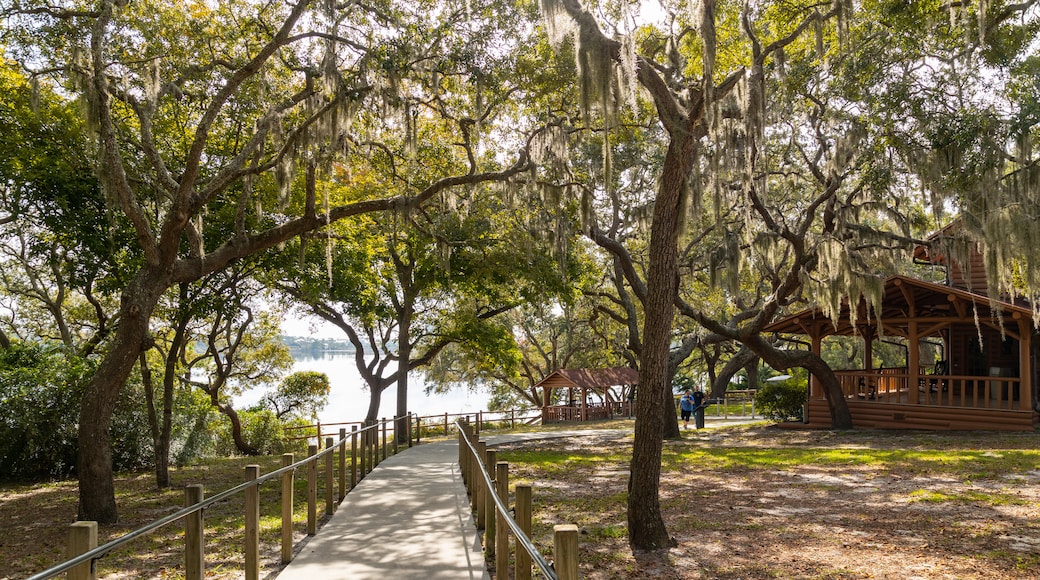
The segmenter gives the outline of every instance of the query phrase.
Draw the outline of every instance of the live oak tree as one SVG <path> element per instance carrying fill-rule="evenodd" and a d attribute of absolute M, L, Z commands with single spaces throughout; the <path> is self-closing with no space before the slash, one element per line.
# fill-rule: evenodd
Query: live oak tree
<path fill-rule="evenodd" d="M 504 162 L 473 158 L 464 173 L 446 176 L 404 196 L 390 197 L 374 192 L 332 205 L 316 188 L 331 159 L 365 137 L 350 128 L 358 110 L 375 103 L 405 121 L 409 117 L 396 108 L 398 79 L 415 72 L 418 65 L 408 60 L 408 30 L 394 27 L 403 9 L 436 13 L 415 2 L 406 7 L 300 1 L 258 6 L 248 3 L 194 4 L 100 0 L 95 2 L 3 3 L 5 50 L 34 78 L 52 80 L 81 103 L 110 223 L 129 223 L 136 237 L 127 252 L 134 267 L 122 284 L 118 323 L 82 402 L 78 438 L 79 518 L 107 523 L 117 520 L 112 474 L 110 422 L 120 390 L 151 341 L 149 323 L 160 296 L 176 284 L 195 281 L 232 263 L 344 218 L 373 211 L 406 211 L 452 187 L 510 178 L 526 168 L 524 156 Z"/>
<path fill-rule="evenodd" d="M 656 549 L 670 545 L 657 498 L 661 442 L 670 393 L 675 308 L 722 339 L 739 340 L 777 369 L 801 364 L 820 374 L 832 406 L 836 428 L 852 425 L 835 379 L 821 359 L 808 353 L 791 354 L 774 348 L 758 333 L 783 305 L 797 297 L 807 279 L 823 265 L 828 269 L 820 286 L 838 279 L 826 296 L 839 296 L 861 282 L 838 265 L 851 253 L 842 252 L 844 233 L 834 236 L 836 221 L 815 209 L 834 210 L 838 192 L 856 200 L 858 188 L 845 185 L 856 172 L 855 121 L 828 115 L 826 104 L 816 107 L 817 123 L 776 135 L 773 115 L 771 74 L 782 67 L 788 50 L 801 76 L 795 79 L 811 87 L 828 64 L 826 48 L 840 45 L 852 16 L 852 3 L 763 5 L 704 2 L 689 16 L 681 10 L 671 14 L 670 29 L 639 28 L 631 16 L 618 24 L 632 33 L 612 38 L 603 33 L 594 17 L 574 0 L 543 2 L 550 36 L 563 37 L 573 29 L 586 118 L 597 118 L 603 127 L 604 191 L 613 194 L 610 134 L 621 125 L 623 103 L 638 115 L 641 94 L 649 98 L 662 135 L 656 139 L 662 153 L 652 206 L 648 209 L 645 278 L 632 267 L 631 250 L 608 235 L 599 238 L 593 223 L 588 230 L 619 259 L 618 270 L 643 306 L 640 361 L 641 385 L 629 494 L 629 537 L 634 548 Z M 752 312 L 735 316 L 732 326 L 712 318 L 680 296 L 680 240 L 685 227 L 704 228 L 721 244 L 720 255 L 736 263 L 752 254 L 774 268 L 775 292 Z M 784 166 L 766 145 L 789 134 L 787 153 L 798 167 L 795 181 L 770 188 L 770 173 Z M 823 234 L 833 242 L 817 252 L 806 232 L 822 223 Z M 771 201 L 771 196 L 804 201 L 798 214 Z M 839 136 L 821 123 L 822 118 L 842 123 Z"/>

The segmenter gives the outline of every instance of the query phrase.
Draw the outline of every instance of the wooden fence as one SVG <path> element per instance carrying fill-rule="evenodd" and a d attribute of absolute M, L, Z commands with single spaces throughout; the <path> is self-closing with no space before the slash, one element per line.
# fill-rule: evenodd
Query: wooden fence
<path fill-rule="evenodd" d="M 205 499 L 202 485 L 190 485 L 185 488 L 185 508 L 97 547 L 97 522 L 78 521 L 69 527 L 67 548 L 68 560 L 32 576 L 26 580 L 45 580 L 66 572 L 69 580 L 94 580 L 96 576 L 96 561 L 117 548 L 174 522 L 183 521 L 185 531 L 184 548 L 185 580 L 201 580 L 205 574 L 204 558 L 205 542 L 202 515 L 205 508 L 240 493 L 244 494 L 245 579 L 259 580 L 259 486 L 277 478 L 281 485 L 281 561 L 286 564 L 292 560 L 293 496 L 295 473 L 304 468 L 307 474 L 307 536 L 314 536 L 317 530 L 319 504 L 317 494 L 319 477 L 324 476 L 324 514 L 330 517 L 346 494 L 388 455 L 387 420 L 367 426 L 354 425 L 348 434 L 346 427 L 339 428 L 338 441 L 331 436 L 325 438 L 325 449 L 320 451 L 317 443 L 309 445 L 307 458 L 294 463 L 294 454 L 288 453 L 282 456 L 283 467 L 261 477 L 258 465 L 245 465 L 244 483 Z M 410 414 L 391 421 L 407 418 L 406 440 L 409 447 L 414 443 L 411 433 L 412 418 Z M 398 441 L 395 437 L 392 448 L 395 454 L 398 450 Z M 349 478 L 347 464 L 348 452 L 350 457 Z M 338 459 L 338 487 L 335 466 Z"/>
<path fill-rule="evenodd" d="M 485 429 L 503 428 L 516 429 L 517 425 L 533 425 L 540 424 L 542 419 L 541 409 L 514 409 L 502 411 L 490 411 L 484 410 L 467 413 L 447 413 L 423 416 L 409 414 L 409 429 L 416 443 L 426 437 L 437 436 L 449 436 L 457 430 L 456 421 L 463 420 L 472 426 L 478 434 Z M 286 441 L 307 440 L 315 439 L 319 442 L 329 434 L 329 428 L 363 426 L 364 422 L 344 422 L 320 423 L 286 427 Z M 393 426 L 393 421 L 383 418 L 378 423 L 383 426 L 382 438 L 392 441 L 396 438 L 387 433 L 387 425 Z"/>
<path fill-rule="evenodd" d="M 516 580 L 531 580 L 532 564 L 549 580 L 578 580 L 578 527 L 572 524 L 554 526 L 554 563 L 550 565 L 530 540 L 532 524 L 532 488 L 527 485 L 515 485 L 515 506 L 512 512 L 509 507 L 508 462 L 497 462 L 497 452 L 486 448 L 473 427 L 463 420 L 456 422 L 459 440 L 459 466 L 468 492 L 477 530 L 484 530 L 484 549 L 488 558 L 494 558 L 497 579 L 508 579 L 510 555 L 509 537 L 511 532 L 515 540 L 514 568 L 512 577 Z"/>

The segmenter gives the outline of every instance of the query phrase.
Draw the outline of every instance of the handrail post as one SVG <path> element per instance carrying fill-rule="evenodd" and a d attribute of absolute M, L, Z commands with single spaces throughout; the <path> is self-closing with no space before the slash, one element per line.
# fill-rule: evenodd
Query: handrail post
<path fill-rule="evenodd" d="M 411 411 L 407 414 L 408 420 L 407 434 L 408 440 L 408 446 L 409 448 L 413 447 L 413 435 L 417 442 L 417 440 L 421 433 L 421 426 L 418 422 L 422 419 L 418 415 L 414 415 Z M 413 414 L 416 420 L 416 423 L 414 435 L 413 434 L 413 426 L 412 424 Z"/>
<path fill-rule="evenodd" d="M 497 487 L 492 487 L 484 490 L 483 500 L 484 510 L 484 526 L 485 534 L 484 543 L 485 553 L 490 557 L 494 556 L 496 544 L 495 540 L 496 534 L 496 517 L 497 511 L 493 496 L 497 493 Z M 492 485 L 497 484 L 493 478 L 497 461 L 497 450 L 484 450 L 484 465 L 488 475 L 492 480 Z M 482 475 L 481 480 L 486 482 Z"/>
<path fill-rule="evenodd" d="M 352 490 L 356 487 L 358 479 L 358 425 L 352 425 L 351 432 L 351 451 L 352 455 L 351 464 L 351 470 L 350 489 Z"/>
<path fill-rule="evenodd" d="M 338 501 L 342 502 L 346 494 L 346 457 L 345 453 L 346 449 L 346 428 L 339 428 L 339 436 L 338 467 L 339 471 L 338 484 Z"/>
<path fill-rule="evenodd" d="M 202 580 L 204 573 L 204 537 L 203 514 L 202 510 L 198 510 L 184 518 L 185 530 L 184 565 L 185 580 Z M 200 483 L 185 486 L 184 491 L 185 507 L 190 507 L 203 501 L 203 487 Z"/>
<path fill-rule="evenodd" d="M 469 453 L 467 445 L 467 438 L 461 426 L 457 435 L 458 441 L 458 458 L 459 468 L 467 493 L 472 493 L 472 488 L 471 479 L 469 473 Z"/>
<path fill-rule="evenodd" d="M 483 476 L 479 470 L 484 469 L 478 460 L 474 457 L 471 476 L 473 480 L 474 492 L 472 496 L 472 502 L 473 508 L 476 513 L 475 525 L 477 529 L 485 529 L 486 505 L 484 495 L 486 486 Z M 482 459 L 485 454 L 486 443 L 482 441 L 478 441 L 475 446 L 476 453 L 476 457 Z"/>
<path fill-rule="evenodd" d="M 245 576 L 246 580 L 259 580 L 259 485 L 255 484 L 245 489 Z M 259 465 L 246 465 L 245 470 L 245 481 L 254 481 L 258 478 L 260 469 Z"/>
<path fill-rule="evenodd" d="M 496 568 L 499 572 L 501 578 L 508 578 L 509 548 L 509 529 L 506 519 L 507 515 L 496 510 L 495 528 L 496 550 Z M 509 506 L 508 475 L 509 464 L 505 462 L 496 462 L 496 483 L 498 496 L 507 507 Z"/>
<path fill-rule="evenodd" d="M 554 528 L 554 554 L 556 558 L 554 567 L 559 580 L 578 580 L 578 527 L 573 524 L 556 524 Z"/>
<path fill-rule="evenodd" d="M 76 557 L 97 547 L 97 536 L 98 524 L 94 521 L 79 521 L 69 525 L 67 539 L 67 555 L 69 559 Z M 96 580 L 95 562 L 93 560 L 79 565 L 68 571 L 67 578 L 71 580 Z"/>
<path fill-rule="evenodd" d="M 362 423 L 359 440 L 360 450 L 360 478 L 363 479 L 367 473 L 368 461 L 368 422 L 367 420 Z"/>
<path fill-rule="evenodd" d="M 382 420 L 381 429 L 382 439 L 381 460 L 385 460 L 387 457 L 387 421 L 384 416 Z"/>
<path fill-rule="evenodd" d="M 333 445 L 333 437 L 327 437 L 326 440 L 325 468 L 325 514 L 330 516 L 334 513 L 335 503 L 334 475 L 333 470 L 334 461 L 333 453 L 329 451 Z"/>
<path fill-rule="evenodd" d="M 294 470 L 287 470 L 281 477 L 281 563 L 288 564 L 292 559 L 293 537 L 293 512 L 294 490 Z M 294 464 L 294 453 L 284 453 L 282 457 L 282 468 Z"/>
<path fill-rule="evenodd" d="M 308 457 L 312 458 L 308 461 L 307 492 L 307 532 L 308 536 L 312 536 L 316 535 L 317 510 L 316 506 L 317 502 L 317 462 L 314 458 L 317 452 L 317 445 L 311 444 L 308 448 Z"/>
<path fill-rule="evenodd" d="M 517 523 L 526 536 L 530 537 L 532 525 L 532 489 L 530 485 L 517 485 L 515 489 L 515 511 Z M 518 541 L 516 547 L 514 580 L 531 580 L 531 555 L 522 547 Z"/>
<path fill-rule="evenodd" d="M 392 441 L 393 447 L 393 456 L 399 453 L 399 440 L 401 436 L 404 436 L 404 432 L 408 429 L 405 428 L 404 417 L 394 418 L 394 432 Z"/>

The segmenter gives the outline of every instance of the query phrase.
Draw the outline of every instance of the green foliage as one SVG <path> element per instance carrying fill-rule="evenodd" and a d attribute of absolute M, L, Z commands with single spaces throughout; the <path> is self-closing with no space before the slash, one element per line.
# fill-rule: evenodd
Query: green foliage
<path fill-rule="evenodd" d="M 241 421 L 243 438 L 257 449 L 261 455 L 281 454 L 285 450 L 283 426 L 273 411 L 262 409 L 241 411 L 238 414 Z M 215 453 L 219 456 L 232 456 L 240 454 L 232 439 L 230 423 L 226 420 L 221 419 L 210 426 L 214 436 Z"/>
<path fill-rule="evenodd" d="M 0 350 L 0 471 L 4 476 L 22 479 L 54 477 L 68 477 L 75 469 L 79 404 L 85 384 L 93 370 L 91 361 L 68 353 L 66 349 L 50 344 L 16 342 L 8 350 Z M 116 469 L 136 469 L 147 465 L 151 458 L 151 444 L 143 408 L 139 403 L 140 397 L 129 388 L 121 400 L 112 421 L 113 463 Z"/>
<path fill-rule="evenodd" d="M 756 392 L 755 403 L 758 410 L 765 416 L 776 421 L 802 420 L 803 406 L 807 400 L 807 390 L 805 381 L 793 378 L 781 381 L 764 382 L 760 389 Z"/>
<path fill-rule="evenodd" d="M 304 417 L 314 417 L 327 403 L 331 388 L 328 376 L 324 373 L 313 371 L 300 371 L 287 376 L 274 391 L 269 392 L 264 398 L 264 402 L 271 404 L 276 415 L 280 420 L 285 419 L 291 414 Z"/>

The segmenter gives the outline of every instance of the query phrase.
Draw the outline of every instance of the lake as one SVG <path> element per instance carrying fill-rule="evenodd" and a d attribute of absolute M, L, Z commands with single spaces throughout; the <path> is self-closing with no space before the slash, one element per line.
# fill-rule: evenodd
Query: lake
<path fill-rule="evenodd" d="M 355 364 L 353 352 L 326 352 L 319 358 L 297 358 L 291 372 L 312 371 L 325 373 L 329 378 L 331 390 L 328 405 L 318 414 L 321 423 L 358 422 L 363 420 L 369 405 L 369 392 Z M 425 385 L 419 373 L 413 372 L 410 376 L 408 399 L 409 411 L 420 416 L 435 415 L 447 413 L 470 413 L 487 409 L 488 396 L 483 393 L 474 393 L 455 391 L 442 395 L 425 395 L 424 390 Z M 392 418 L 396 410 L 396 384 L 383 391 L 380 409 L 380 418 Z M 247 406 L 258 400 L 262 392 L 248 392 L 235 399 L 240 408 Z"/>

